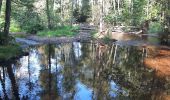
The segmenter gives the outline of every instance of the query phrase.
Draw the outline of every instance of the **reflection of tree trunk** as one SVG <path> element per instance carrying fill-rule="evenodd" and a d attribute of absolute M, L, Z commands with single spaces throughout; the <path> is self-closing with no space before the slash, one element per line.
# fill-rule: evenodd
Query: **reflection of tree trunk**
<path fill-rule="evenodd" d="M 3 80 L 0 73 L 0 79 L 3 91 L 5 99 L 6 100 L 8 100 L 8 98 L 5 87 L 5 70 L 3 66 Z"/>
<path fill-rule="evenodd" d="M 12 66 L 10 64 L 7 68 L 7 70 L 9 77 L 11 81 L 13 93 L 14 97 L 15 95 L 15 100 L 20 100 L 19 96 L 18 89 L 15 78 L 12 68 Z"/>
<path fill-rule="evenodd" d="M 51 100 L 51 83 L 52 79 L 51 78 L 51 44 L 49 44 L 49 54 L 48 58 L 49 70 L 49 100 Z"/>
<path fill-rule="evenodd" d="M 95 89 L 94 91 L 95 87 L 95 84 L 96 80 L 95 82 L 96 78 L 96 66 L 91 65 L 93 66 L 91 67 L 94 67 L 93 80 L 93 88 L 92 99 L 95 100 Z M 91 61 L 94 63 L 94 60 Z"/>
<path fill-rule="evenodd" d="M 112 44 L 110 55 L 108 61 L 107 59 L 106 67 L 110 67 L 108 65 L 111 61 L 113 53 L 113 48 L 114 46 Z"/>
<path fill-rule="evenodd" d="M 58 61 L 57 60 L 58 58 L 56 54 L 56 88 L 57 86 L 56 90 L 57 98 L 59 95 L 59 91 L 58 82 L 59 84 L 58 75 L 58 67 L 57 69 Z"/>
<path fill-rule="evenodd" d="M 118 45 L 116 45 L 115 50 L 113 62 L 113 64 L 115 64 L 116 56 Z"/>
<path fill-rule="evenodd" d="M 29 80 L 29 90 L 31 90 L 31 83 L 30 79 L 31 75 L 30 68 L 30 56 L 28 54 L 28 68 Z"/>
<path fill-rule="evenodd" d="M 144 60 L 146 56 L 146 48 L 144 46 L 142 49 L 142 63 L 144 66 Z"/>

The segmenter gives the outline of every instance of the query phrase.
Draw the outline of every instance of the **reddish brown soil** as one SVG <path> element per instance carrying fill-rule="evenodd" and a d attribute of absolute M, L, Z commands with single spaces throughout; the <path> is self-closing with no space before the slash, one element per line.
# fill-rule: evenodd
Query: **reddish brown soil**
<path fill-rule="evenodd" d="M 152 99 L 155 100 L 170 100 L 170 95 L 165 92 L 166 91 L 160 91 L 162 90 L 158 91 L 159 90 L 155 91 L 154 91 L 152 95 Z"/>
<path fill-rule="evenodd" d="M 170 77 L 170 50 L 168 49 L 157 49 L 159 50 L 155 50 L 157 51 L 156 55 L 155 55 L 151 57 L 146 58 L 144 62 L 146 66 L 150 68 L 155 69 L 156 73 L 156 75 L 159 77 L 163 77 L 161 78 L 166 77 L 168 77 L 166 76 Z"/>

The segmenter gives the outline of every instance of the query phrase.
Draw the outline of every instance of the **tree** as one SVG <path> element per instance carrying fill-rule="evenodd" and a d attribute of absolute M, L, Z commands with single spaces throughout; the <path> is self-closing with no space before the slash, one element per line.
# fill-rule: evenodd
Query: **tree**
<path fill-rule="evenodd" d="M 6 5 L 5 16 L 5 20 L 4 33 L 4 37 L 7 38 L 8 38 L 10 25 L 10 21 L 11 11 L 11 0 L 6 0 Z M 7 41 L 6 40 L 6 42 L 7 42 Z"/>
<path fill-rule="evenodd" d="M 1 14 L 2 2 L 4 0 L 0 0 L 0 16 Z"/>
<path fill-rule="evenodd" d="M 49 0 L 46 0 L 46 10 L 48 23 L 48 28 L 51 29 L 52 28 L 51 24 L 50 11 L 49 4 Z"/>
<path fill-rule="evenodd" d="M 86 19 L 90 17 L 90 8 L 91 10 L 90 5 L 90 1 L 88 0 L 82 0 L 81 5 L 82 3 L 80 17 L 79 22 L 86 22 L 88 20 Z"/>
<path fill-rule="evenodd" d="M 11 38 L 9 36 L 10 20 L 11 14 L 11 0 L 6 0 L 5 8 L 6 6 L 5 11 L 5 20 L 3 29 L 0 33 L 0 45 L 3 45 L 8 44 Z"/>

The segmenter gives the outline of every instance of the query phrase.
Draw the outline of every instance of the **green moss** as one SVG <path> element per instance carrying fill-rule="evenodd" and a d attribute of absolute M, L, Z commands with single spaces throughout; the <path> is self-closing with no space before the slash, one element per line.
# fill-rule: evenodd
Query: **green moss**
<path fill-rule="evenodd" d="M 6 61 L 12 58 L 13 58 L 17 57 L 23 53 L 22 50 L 19 45 L 15 44 L 16 45 L 12 44 L 14 45 L 0 46 L 0 61 Z"/>
<path fill-rule="evenodd" d="M 59 27 L 53 30 L 45 30 L 40 32 L 39 31 L 37 35 L 42 36 L 56 37 L 65 36 L 72 36 L 76 35 L 77 32 L 75 31 L 79 29 L 79 27 L 77 26 L 72 26 L 74 27 L 68 26 L 62 26 L 64 27 Z"/>

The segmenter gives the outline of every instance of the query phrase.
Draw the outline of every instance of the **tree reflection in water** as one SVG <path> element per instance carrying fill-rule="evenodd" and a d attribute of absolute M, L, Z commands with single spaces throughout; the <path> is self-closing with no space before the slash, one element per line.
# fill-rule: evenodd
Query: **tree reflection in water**
<path fill-rule="evenodd" d="M 164 80 L 157 78 L 154 73 L 154 70 L 150 69 L 144 67 L 143 60 L 146 54 L 144 54 L 143 49 L 139 47 L 131 47 L 120 46 L 113 44 L 110 45 L 108 44 L 84 43 L 75 42 L 73 43 L 67 43 L 63 44 L 53 45 L 52 44 L 34 47 L 29 47 L 29 56 L 25 56 L 11 63 L 9 62 L 0 65 L 1 66 L 0 71 L 1 72 L 0 79 L 0 99 L 16 99 L 47 100 L 87 100 L 110 100 L 115 99 L 142 100 L 146 99 L 152 100 L 156 99 L 160 100 L 165 99 L 169 97 L 168 90 L 169 92 L 169 83 Z"/>

